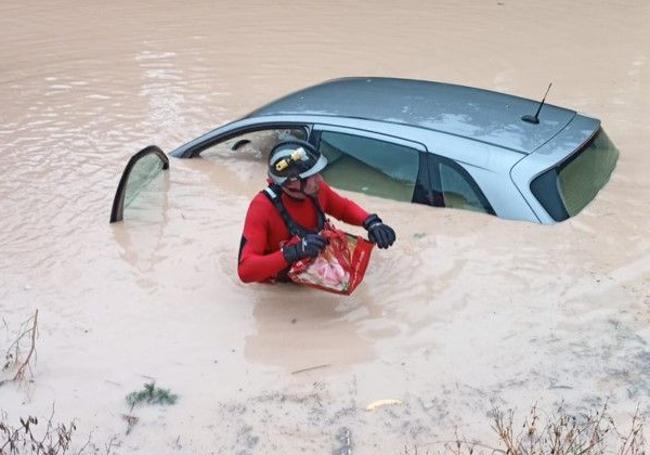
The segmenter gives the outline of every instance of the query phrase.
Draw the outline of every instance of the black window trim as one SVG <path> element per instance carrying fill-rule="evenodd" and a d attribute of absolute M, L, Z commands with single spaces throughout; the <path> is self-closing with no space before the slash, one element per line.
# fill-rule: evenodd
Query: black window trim
<path fill-rule="evenodd" d="M 169 170 L 169 159 L 165 153 L 158 147 L 154 145 L 150 145 L 139 151 L 130 158 L 121 176 L 114 199 L 110 219 L 110 223 L 118 222 L 123 220 L 124 204 L 126 189 L 131 172 L 136 163 L 142 158 L 150 154 L 155 154 L 162 161 L 163 165 L 162 170 Z"/>
<path fill-rule="evenodd" d="M 446 165 L 457 171 L 470 186 L 476 195 L 485 213 L 496 216 L 496 213 L 476 181 L 471 175 L 458 161 L 430 152 L 427 157 L 428 163 L 427 167 L 429 174 L 430 189 L 432 205 L 438 207 L 445 207 L 443 194 L 435 190 L 435 188 L 442 188 L 440 169 L 440 164 Z M 434 172 L 431 173 L 432 168 Z"/>
<path fill-rule="evenodd" d="M 207 139 L 205 141 L 195 145 L 190 149 L 184 152 L 184 156 L 188 158 L 196 158 L 204 151 L 209 148 L 239 135 L 251 133 L 257 131 L 277 129 L 300 128 L 305 131 L 305 137 L 309 137 L 314 124 L 302 122 L 289 122 L 280 122 L 258 123 L 251 125 L 242 126 Z"/>

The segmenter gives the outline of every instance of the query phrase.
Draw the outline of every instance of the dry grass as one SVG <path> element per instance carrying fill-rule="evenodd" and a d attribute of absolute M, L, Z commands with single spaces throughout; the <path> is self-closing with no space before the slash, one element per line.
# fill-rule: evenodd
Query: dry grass
<path fill-rule="evenodd" d="M 515 455 L 602 455 L 606 454 L 629 455 L 645 455 L 644 419 L 640 415 L 637 407 L 627 431 L 620 430 L 604 405 L 600 410 L 587 414 L 570 414 L 562 405 L 553 415 L 541 416 L 536 406 L 533 406 L 521 425 L 515 424 L 513 411 L 504 412 L 498 408 L 492 411 L 492 428 L 496 434 L 498 443 L 494 446 L 477 441 L 470 441 L 457 435 L 455 440 L 429 443 L 404 449 L 404 455 L 425 455 L 443 453 L 450 453 L 456 455 L 472 455 L 480 453 Z"/>
<path fill-rule="evenodd" d="M 91 441 L 91 435 L 83 442 L 77 443 L 73 442 L 73 436 L 77 429 L 75 422 L 63 423 L 54 423 L 54 405 L 45 426 L 39 426 L 39 419 L 31 415 L 25 418 L 19 418 L 19 424 L 15 426 L 8 423 L 6 414 L 0 414 L 0 455 L 19 455 L 23 454 L 40 455 L 93 454 L 111 455 L 119 443 L 116 437 L 111 438 L 101 449 Z"/>
<path fill-rule="evenodd" d="M 40 435 L 37 428 L 39 423 L 38 419 L 33 416 L 19 419 L 20 425 L 16 427 L 7 424 L 5 415 L 0 422 L 0 455 L 14 455 L 27 453 L 49 455 L 62 455 L 67 453 L 70 448 L 73 433 L 76 429 L 74 422 L 53 424 L 54 407 L 52 413 L 46 424 L 44 431 Z"/>
<path fill-rule="evenodd" d="M 513 412 L 504 413 L 495 410 L 493 414 L 493 427 L 507 455 L 540 455 L 544 454 L 563 455 L 590 455 L 616 452 L 620 455 L 639 455 L 645 453 L 645 441 L 643 433 L 643 422 L 637 409 L 633 416 L 629 431 L 621 433 L 607 410 L 607 404 L 599 410 L 589 414 L 571 415 L 561 407 L 554 415 L 542 420 L 535 405 L 525 420 L 521 431 L 514 433 Z"/>

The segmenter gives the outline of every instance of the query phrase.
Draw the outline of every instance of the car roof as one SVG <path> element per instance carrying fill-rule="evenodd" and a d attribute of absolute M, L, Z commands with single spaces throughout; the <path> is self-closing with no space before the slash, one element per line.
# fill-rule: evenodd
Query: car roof
<path fill-rule="evenodd" d="M 439 82 L 392 78 L 356 77 L 331 80 L 296 92 L 272 102 L 249 114 L 248 118 L 289 115 L 311 115 L 354 118 L 407 125 L 460 136 L 529 154 L 549 140 L 566 126 L 577 115 L 574 111 L 547 104 L 543 106 L 539 115 L 539 124 L 532 124 L 520 120 L 523 115 L 533 115 L 540 102 L 498 92 Z"/>

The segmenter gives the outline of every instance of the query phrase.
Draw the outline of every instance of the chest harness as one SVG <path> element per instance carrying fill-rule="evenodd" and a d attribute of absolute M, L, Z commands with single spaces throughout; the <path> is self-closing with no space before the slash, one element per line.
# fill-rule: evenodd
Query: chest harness
<path fill-rule="evenodd" d="M 317 234 L 324 228 L 325 222 L 325 216 L 323 211 L 317 198 L 312 196 L 308 196 L 317 212 L 317 225 L 315 230 L 311 230 L 304 227 L 294 220 L 289 214 L 281 200 L 282 190 L 281 186 L 276 184 L 272 184 L 265 188 L 262 192 L 272 203 L 282 218 L 289 232 L 293 236 L 303 237 L 309 234 Z"/>

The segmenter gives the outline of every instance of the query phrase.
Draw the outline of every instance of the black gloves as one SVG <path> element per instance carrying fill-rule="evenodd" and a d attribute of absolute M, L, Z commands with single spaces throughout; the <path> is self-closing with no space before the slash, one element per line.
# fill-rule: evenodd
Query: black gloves
<path fill-rule="evenodd" d="M 307 257 L 314 258 L 318 256 L 328 243 L 326 238 L 320 235 L 314 234 L 307 234 L 298 243 L 282 247 L 283 255 L 288 264 L 292 264 Z M 370 214 L 363 223 L 363 227 L 368 231 L 369 240 L 377 245 L 380 249 L 385 249 L 391 246 L 396 240 L 396 235 L 393 229 L 387 225 L 375 214 Z"/>
<path fill-rule="evenodd" d="M 308 234 L 300 240 L 301 241 L 296 244 L 283 247 L 282 252 L 286 261 L 291 264 L 299 260 L 309 257 L 316 258 L 327 244 L 327 240 L 322 236 L 315 234 Z"/>
<path fill-rule="evenodd" d="M 369 234 L 368 236 L 370 241 L 376 244 L 380 249 L 385 249 L 391 246 L 396 239 L 396 235 L 393 229 L 387 225 L 383 224 L 382 220 L 375 214 L 370 214 L 363 223 L 363 227 L 367 230 Z"/>

